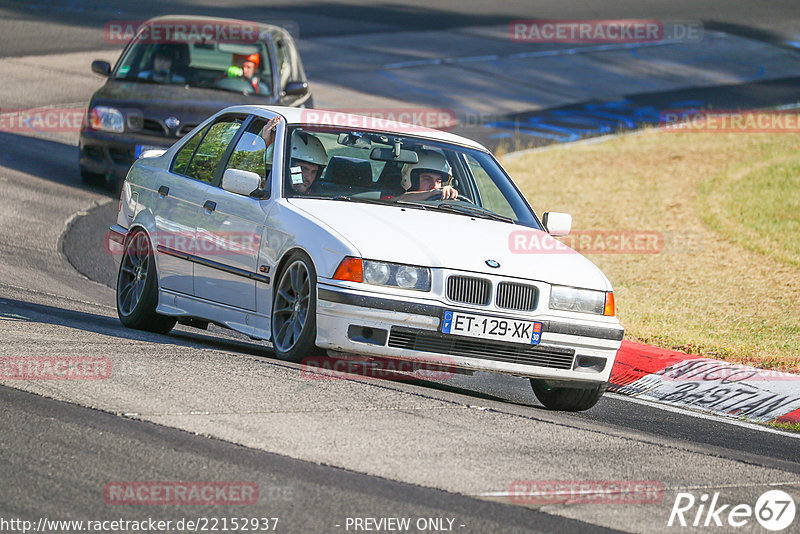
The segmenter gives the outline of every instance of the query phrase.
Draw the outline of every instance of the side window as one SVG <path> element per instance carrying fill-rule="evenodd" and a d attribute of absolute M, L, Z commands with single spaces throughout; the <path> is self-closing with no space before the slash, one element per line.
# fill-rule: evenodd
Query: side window
<path fill-rule="evenodd" d="M 289 55 L 288 47 L 281 39 L 276 42 L 276 51 L 278 66 L 278 70 L 280 81 L 280 85 L 281 89 L 284 88 L 292 76 L 291 69 L 292 71 Z"/>
<path fill-rule="evenodd" d="M 226 167 L 227 170 L 231 168 L 253 172 L 259 175 L 263 182 L 266 178 L 266 173 L 265 158 L 267 147 L 265 140 L 258 135 L 250 132 L 245 132 L 241 137 L 233 151 Z"/>
<path fill-rule="evenodd" d="M 253 121 L 239 139 L 226 165 L 226 169 L 233 168 L 253 172 L 259 175 L 261 179 L 259 189 L 263 189 L 261 198 L 269 198 L 269 177 L 272 169 L 276 131 L 278 120 L 274 119 L 268 122 L 260 119 Z"/>
<path fill-rule="evenodd" d="M 194 152 L 204 135 L 208 131 L 209 127 L 206 127 L 197 133 L 190 139 L 188 141 L 178 153 L 174 161 L 172 171 L 178 174 L 185 174 L 192 156 Z"/>
<path fill-rule="evenodd" d="M 239 119 L 228 118 L 212 125 L 198 147 L 185 173 L 188 177 L 204 182 L 211 183 L 214 179 L 215 172 L 225 151 L 243 122 Z"/>

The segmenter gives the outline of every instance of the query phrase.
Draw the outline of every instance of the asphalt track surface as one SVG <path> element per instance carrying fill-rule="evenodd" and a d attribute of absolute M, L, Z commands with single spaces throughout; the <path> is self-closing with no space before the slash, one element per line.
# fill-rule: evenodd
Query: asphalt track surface
<path fill-rule="evenodd" d="M 123 330 L 113 315 L 112 273 L 98 240 L 117 208 L 113 196 L 80 186 L 72 143 L 0 132 L 0 186 L 5 190 L 0 217 L 0 327 L 3 356 L 60 354 L 109 356 L 118 370 L 110 384 L 99 387 L 2 381 L 1 394 L 0 474 L 7 482 L 0 490 L 0 517 L 78 519 L 280 516 L 279 532 L 337 532 L 347 517 L 450 517 L 463 532 L 600 532 L 606 527 L 642 532 L 663 530 L 677 490 L 720 491 L 729 502 L 752 502 L 772 484 L 779 484 L 800 503 L 800 440 L 793 436 L 607 396 L 593 409 L 581 414 L 552 413 L 539 407 L 524 380 L 481 373 L 437 382 L 346 380 L 291 389 L 297 367 L 272 359 L 269 349 L 216 328 L 205 332 L 182 328 L 165 337 Z M 221 16 L 267 15 L 301 22 L 302 37 L 405 30 L 414 25 L 430 29 L 504 23 L 511 18 L 665 17 L 707 18 L 791 36 L 797 24 L 793 3 L 705 4 L 664 2 L 641 7 L 638 2 L 569 4 L 510 2 L 503 5 L 423 2 L 373 7 L 307 3 L 268 7 L 210 7 L 202 11 Z M 92 8 L 71 1 L 51 7 L 34 3 L 0 4 L 1 11 L 19 19 L 0 23 L 0 57 L 99 49 L 86 30 L 114 17 L 144 18 L 169 9 L 162 4 L 144 2 Z M 598 505 L 522 507 L 484 494 L 500 492 L 516 479 L 592 479 L 662 480 L 666 487 L 663 503 L 619 508 Z M 110 506 L 103 501 L 102 486 L 114 480 L 210 480 L 253 480 L 263 496 L 258 504 L 247 508 L 149 507 Z M 198 6 L 172 4 L 169 12 L 198 12 Z M 308 432 L 288 426 L 306 423 Z M 36 38 L 44 33 L 59 39 Z"/>

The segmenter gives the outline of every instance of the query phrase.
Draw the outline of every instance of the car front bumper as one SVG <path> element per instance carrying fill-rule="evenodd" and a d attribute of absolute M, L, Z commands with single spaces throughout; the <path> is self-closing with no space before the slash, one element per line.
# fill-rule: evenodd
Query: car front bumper
<path fill-rule="evenodd" d="M 177 138 L 160 137 L 134 134 L 116 134 L 84 129 L 81 133 L 79 143 L 79 166 L 84 171 L 105 175 L 111 175 L 120 180 L 125 178 L 129 169 L 136 159 L 136 149 L 138 145 L 150 147 L 167 148 L 177 141 Z"/>
<path fill-rule="evenodd" d="M 320 280 L 317 287 L 317 346 L 339 352 L 414 361 L 473 370 L 498 372 L 527 377 L 545 378 L 557 381 L 594 383 L 607 382 L 623 336 L 623 329 L 618 323 L 566 320 L 562 317 L 550 317 L 545 313 L 525 314 L 517 312 L 504 313 L 505 318 L 541 322 L 543 326 L 539 345 L 529 345 L 440 333 L 441 322 L 446 310 L 482 314 L 487 312 L 431 299 L 401 299 L 396 296 L 339 287 Z"/>

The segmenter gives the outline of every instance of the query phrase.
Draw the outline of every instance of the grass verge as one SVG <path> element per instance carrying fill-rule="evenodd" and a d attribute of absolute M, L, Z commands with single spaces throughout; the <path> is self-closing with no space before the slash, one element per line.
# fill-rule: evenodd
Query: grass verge
<path fill-rule="evenodd" d="M 791 372 L 800 372 L 800 149 L 800 134 L 676 133 L 654 129 L 601 142 L 558 147 L 507 158 L 503 163 L 537 211 L 564 211 L 572 214 L 575 231 L 607 231 L 656 232 L 663 236 L 663 247 L 656 253 L 586 253 L 614 284 L 618 314 L 629 339 L 662 347 L 760 367 Z"/>

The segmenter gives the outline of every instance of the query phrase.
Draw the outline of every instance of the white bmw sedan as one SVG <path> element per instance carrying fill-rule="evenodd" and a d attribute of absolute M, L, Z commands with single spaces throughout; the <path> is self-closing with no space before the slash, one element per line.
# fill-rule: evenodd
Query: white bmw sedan
<path fill-rule="evenodd" d="M 444 132 L 359 116 L 291 108 L 240 106 L 223 109 L 164 152 L 147 153 L 131 167 L 123 188 L 118 218 L 109 235 L 122 246 L 116 294 L 119 319 L 127 327 L 167 333 L 176 323 L 203 328 L 212 322 L 272 343 L 277 357 L 297 361 L 323 351 L 444 366 L 468 373 L 479 370 L 529 377 L 536 397 L 550 409 L 588 410 L 604 392 L 624 332 L 616 318 L 612 287 L 600 269 L 553 237 L 568 234 L 572 219 L 564 213 L 544 213 L 541 220 L 494 157 L 478 143 Z"/>

